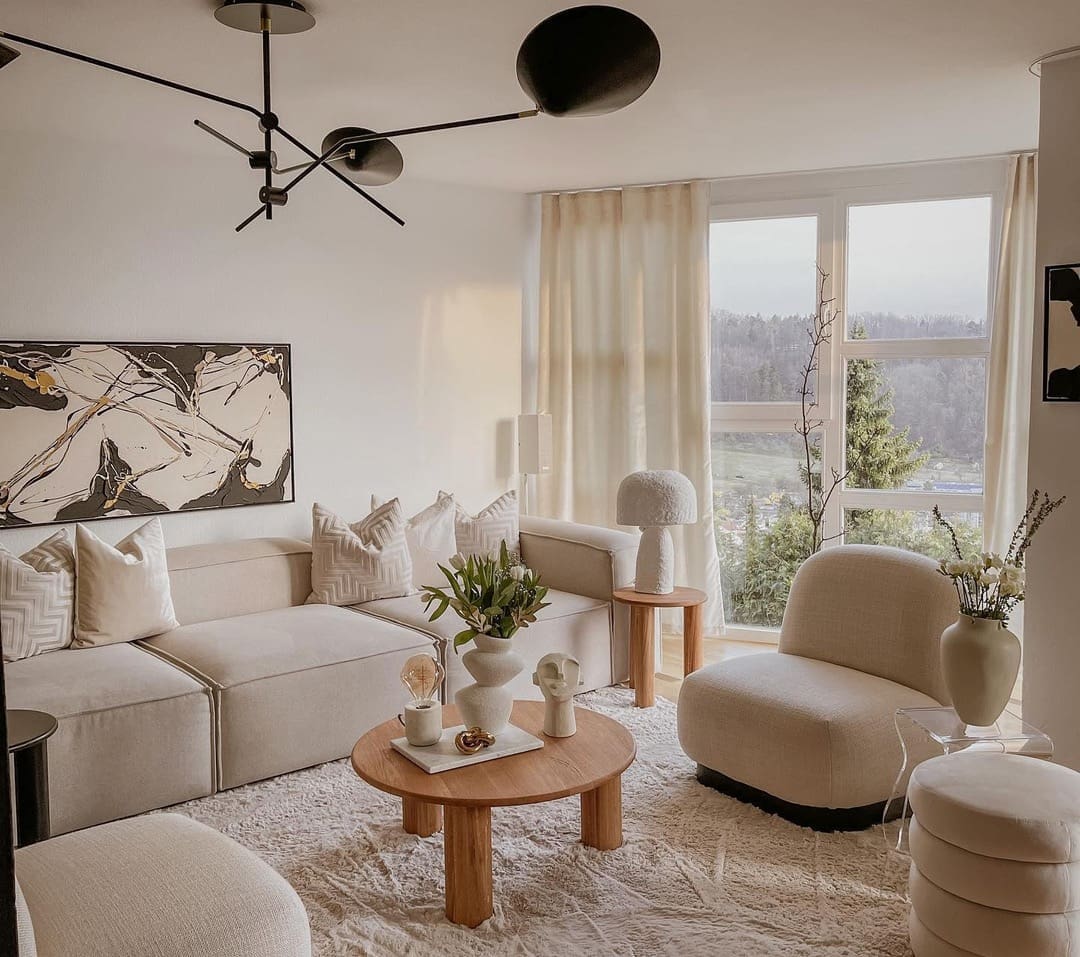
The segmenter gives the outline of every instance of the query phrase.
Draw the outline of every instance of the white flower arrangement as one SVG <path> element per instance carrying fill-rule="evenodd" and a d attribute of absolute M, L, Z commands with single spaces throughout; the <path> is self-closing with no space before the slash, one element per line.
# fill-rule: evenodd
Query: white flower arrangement
<path fill-rule="evenodd" d="M 509 640 L 518 630 L 535 623 L 537 614 L 550 604 L 544 601 L 549 588 L 541 584 L 539 574 L 530 569 L 509 553 L 504 542 L 499 550 L 485 557 L 465 557 L 458 553 L 449 560 L 449 567 L 438 566 L 447 581 L 447 586 L 423 585 L 421 596 L 431 621 L 437 620 L 449 609 L 453 610 L 467 627 L 455 635 L 453 641 L 455 650 L 480 634 Z"/>
<path fill-rule="evenodd" d="M 952 580 L 957 592 L 961 613 L 972 617 L 1007 622 L 1012 611 L 1025 597 L 1025 577 L 1024 560 L 1035 533 L 1049 514 L 1065 501 L 1064 497 L 1054 500 L 1036 490 L 1014 533 L 1005 557 L 990 551 L 964 558 L 954 529 L 943 517 L 937 505 L 933 509 L 934 520 L 949 532 L 956 557 L 940 562 L 939 572 Z"/>

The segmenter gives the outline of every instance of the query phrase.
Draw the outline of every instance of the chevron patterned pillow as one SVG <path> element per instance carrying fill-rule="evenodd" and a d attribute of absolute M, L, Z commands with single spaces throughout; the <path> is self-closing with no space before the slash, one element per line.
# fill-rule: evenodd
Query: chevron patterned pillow
<path fill-rule="evenodd" d="M 466 557 L 484 557 L 498 552 L 501 543 L 505 541 L 509 552 L 513 555 L 520 555 L 519 512 L 516 490 L 509 490 L 474 516 L 470 515 L 460 504 L 456 504 L 456 536 L 458 551 Z M 441 490 L 439 496 L 440 500 L 454 496 Z"/>
<path fill-rule="evenodd" d="M 406 522 L 399 500 L 395 498 L 376 509 L 360 522 L 350 525 L 334 513 L 317 502 L 313 507 L 312 561 L 312 592 L 307 603 L 349 605 L 409 594 L 412 586 L 412 566 L 406 536 Z"/>
<path fill-rule="evenodd" d="M 0 546 L 0 636 L 4 661 L 13 661 L 67 647 L 71 644 L 73 635 L 75 562 L 71 542 L 66 530 L 61 530 L 19 558 Z"/>

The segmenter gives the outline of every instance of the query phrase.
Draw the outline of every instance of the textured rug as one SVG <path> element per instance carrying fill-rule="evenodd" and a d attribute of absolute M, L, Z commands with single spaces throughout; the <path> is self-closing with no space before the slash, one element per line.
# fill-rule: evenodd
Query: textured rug
<path fill-rule="evenodd" d="M 908 956 L 905 900 L 907 859 L 886 849 L 880 830 L 827 836 L 794 826 L 700 785 L 676 738 L 675 705 L 661 698 L 651 710 L 633 709 L 631 692 L 608 688 L 578 701 L 625 724 L 638 740 L 638 758 L 623 778 L 625 845 L 617 851 L 601 853 L 578 843 L 579 799 L 493 811 L 494 917 L 472 932 L 446 922 L 443 912 L 442 835 L 421 839 L 401 831 L 399 802 L 356 779 L 347 762 L 336 762 L 171 808 L 214 827 L 261 855 L 294 885 L 310 912 L 315 955 L 365 955 L 674 955 L 866 957 L 872 955 Z"/>

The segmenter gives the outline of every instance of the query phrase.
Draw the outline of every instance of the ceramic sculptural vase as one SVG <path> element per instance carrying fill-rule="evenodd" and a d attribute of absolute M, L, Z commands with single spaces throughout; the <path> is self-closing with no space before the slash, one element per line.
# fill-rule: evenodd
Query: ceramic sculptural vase
<path fill-rule="evenodd" d="M 513 705 L 512 692 L 505 686 L 524 669 L 525 661 L 513 650 L 512 639 L 497 638 L 487 635 L 478 635 L 473 639 L 475 647 L 462 656 L 463 663 L 475 682 L 456 692 L 455 701 L 466 728 L 478 727 L 496 736 L 503 732 L 508 725 Z"/>
<path fill-rule="evenodd" d="M 1019 640 L 1000 620 L 976 618 L 962 613 L 956 622 L 945 629 L 942 635 L 940 649 L 944 680 L 952 699 L 953 706 L 961 720 L 970 726 L 985 727 L 995 723 L 1009 702 L 1020 665 L 1021 647 Z"/>

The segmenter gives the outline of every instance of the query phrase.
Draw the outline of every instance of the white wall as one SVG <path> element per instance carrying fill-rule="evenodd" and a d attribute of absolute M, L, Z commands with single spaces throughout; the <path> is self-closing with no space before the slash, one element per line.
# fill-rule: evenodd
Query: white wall
<path fill-rule="evenodd" d="M 356 518 L 366 513 L 368 494 L 400 495 L 407 509 L 428 505 L 439 487 L 455 490 L 466 505 L 477 509 L 515 481 L 511 423 L 520 406 L 520 325 L 527 200 L 511 193 L 421 183 L 405 177 L 388 190 L 409 224 L 400 228 L 319 172 L 271 223 L 257 222 L 239 236 L 232 229 L 255 205 L 256 177 L 236 155 L 185 155 L 154 147 L 153 130 L 133 128 L 130 148 L 62 137 L 63 116 L 57 116 L 55 136 L 5 131 L 5 113 L 14 120 L 17 103 L 0 104 L 0 340 L 51 339 L 289 342 L 293 347 L 296 503 L 165 516 L 166 540 L 174 545 L 259 535 L 308 535 L 313 498 Z M 15 550 L 31 546 L 51 531 L 39 528 L 1 531 L 0 543 Z M 105 540 L 118 540 L 140 521 L 119 518 L 93 525 Z"/>
<path fill-rule="evenodd" d="M 1055 496 L 1066 495 L 1070 498 L 1042 529 L 1028 557 L 1028 581 L 1025 613 L 1024 714 L 1027 720 L 1048 732 L 1055 741 L 1057 760 L 1080 770 L 1080 601 L 1077 585 L 1077 542 L 1080 538 L 1080 405 L 1042 402 L 1042 362 L 1043 270 L 1046 265 L 1080 262 L 1080 129 L 1077 125 L 1077 105 L 1080 101 L 1080 57 L 1044 64 L 1041 86 L 1036 297 L 1030 428 L 1029 487 L 1044 490 Z"/>

